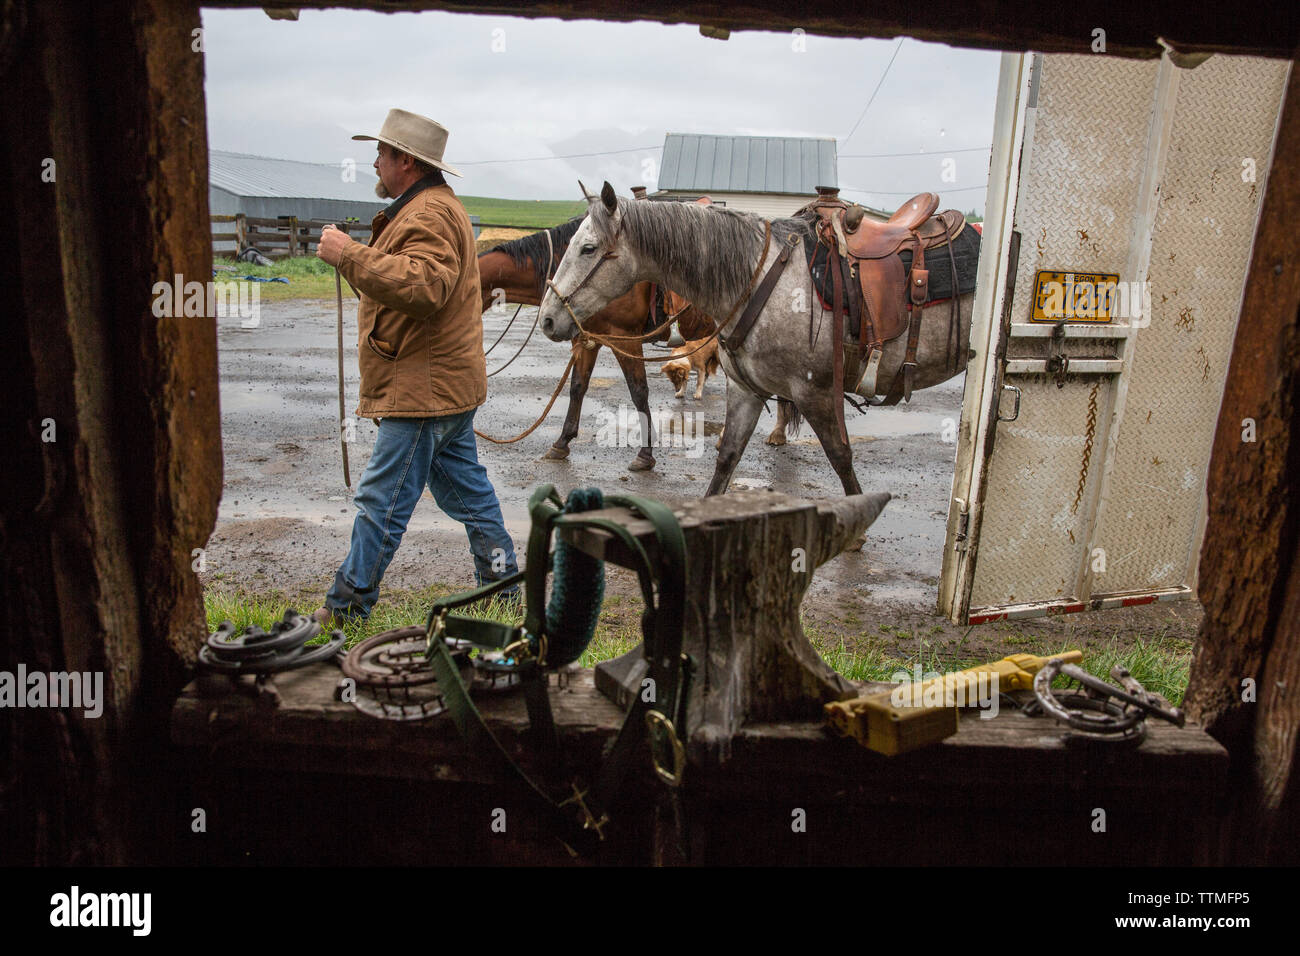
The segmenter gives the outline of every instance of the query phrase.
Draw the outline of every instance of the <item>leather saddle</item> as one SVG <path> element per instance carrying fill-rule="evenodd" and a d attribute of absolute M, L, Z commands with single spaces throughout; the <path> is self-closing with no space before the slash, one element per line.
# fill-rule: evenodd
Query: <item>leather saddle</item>
<path fill-rule="evenodd" d="M 885 223 L 869 218 L 862 207 L 848 204 L 827 191 L 809 207 L 816 212 L 816 236 L 833 252 L 831 266 L 835 294 L 832 306 L 836 336 L 836 382 L 874 402 L 877 393 L 876 373 L 884 345 L 907 332 L 909 336 L 905 361 L 882 404 L 896 404 L 900 398 L 910 401 L 919 339 L 921 310 L 927 300 L 929 288 L 925 252 L 947 247 L 956 285 L 956 268 L 949 245 L 965 227 L 964 215 L 955 209 L 937 213 L 939 195 L 925 192 L 905 202 Z M 910 267 L 899 255 L 907 250 L 911 255 Z M 957 297 L 953 296 L 953 323 L 955 329 Z"/>

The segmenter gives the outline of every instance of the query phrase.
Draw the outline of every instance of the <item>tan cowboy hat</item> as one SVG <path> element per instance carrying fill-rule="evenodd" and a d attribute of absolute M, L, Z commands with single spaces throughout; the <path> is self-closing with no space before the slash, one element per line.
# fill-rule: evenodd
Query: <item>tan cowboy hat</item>
<path fill-rule="evenodd" d="M 390 109 L 378 136 L 359 134 L 352 136 L 352 140 L 378 140 L 456 176 L 463 175 L 456 169 L 442 160 L 448 136 L 448 130 L 440 124 L 426 117 L 400 109 Z"/>

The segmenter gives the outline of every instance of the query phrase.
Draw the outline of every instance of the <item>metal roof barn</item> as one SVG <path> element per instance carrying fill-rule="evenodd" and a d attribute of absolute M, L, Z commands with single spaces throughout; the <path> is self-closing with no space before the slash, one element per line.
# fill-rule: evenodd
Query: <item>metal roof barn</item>
<path fill-rule="evenodd" d="M 790 214 L 816 196 L 818 186 L 838 187 L 836 140 L 829 138 L 761 137 L 668 133 L 665 138 L 658 183 L 659 195 L 707 195 L 730 206 L 767 216 Z"/>
<path fill-rule="evenodd" d="M 374 194 L 377 177 L 372 173 L 370 155 L 357 159 L 354 168 L 341 163 L 312 163 L 215 150 L 209 150 L 209 206 L 211 215 L 236 215 L 241 213 L 248 217 L 271 219 L 294 216 L 301 222 L 357 220 L 368 228 L 359 233 L 362 242 L 367 239 L 370 221 L 389 203 Z M 216 241 L 213 248 L 219 253 L 234 252 L 234 241 Z M 214 223 L 213 232 L 229 232 L 228 223 Z M 478 216 L 471 216 L 475 237 L 479 235 Z"/>
<path fill-rule="evenodd" d="M 376 178 L 371 170 L 369 157 L 358 158 L 354 170 L 341 164 L 312 163 L 209 150 L 209 197 L 211 213 L 270 218 L 293 215 L 302 220 L 341 220 L 354 217 L 367 224 L 387 203 L 374 194 Z"/>

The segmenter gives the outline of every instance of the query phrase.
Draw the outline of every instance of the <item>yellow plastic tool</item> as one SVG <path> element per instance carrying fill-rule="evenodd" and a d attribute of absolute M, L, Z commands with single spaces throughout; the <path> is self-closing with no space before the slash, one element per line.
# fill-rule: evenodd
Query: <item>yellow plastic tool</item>
<path fill-rule="evenodd" d="M 1002 692 L 1031 689 L 1035 675 L 1049 660 L 1058 659 L 1069 664 L 1082 661 L 1082 651 L 1073 650 L 1046 657 L 1018 653 L 997 661 L 923 681 L 902 684 L 892 689 L 849 700 L 824 704 L 827 723 L 833 729 L 856 740 L 868 749 L 891 756 L 936 743 L 957 732 L 960 708 L 977 706 Z"/>

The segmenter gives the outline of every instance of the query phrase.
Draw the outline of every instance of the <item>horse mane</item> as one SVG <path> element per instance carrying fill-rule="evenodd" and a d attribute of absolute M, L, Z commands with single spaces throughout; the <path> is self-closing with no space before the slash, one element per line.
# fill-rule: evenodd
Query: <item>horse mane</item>
<path fill-rule="evenodd" d="M 563 256 L 565 249 L 585 217 L 577 216 L 559 225 L 495 245 L 480 255 L 498 251 L 507 254 L 516 266 L 521 267 L 531 263 L 534 270 L 536 287 L 542 291 L 551 265 L 547 260 L 548 246 L 545 233 L 549 232 L 557 260 Z"/>
<path fill-rule="evenodd" d="M 761 246 L 765 219 L 757 215 L 716 205 L 702 206 L 687 203 L 630 201 L 617 198 L 624 238 L 637 250 L 658 263 L 663 271 L 664 283 L 673 288 L 676 283 L 698 289 L 712 286 L 723 299 L 738 299 L 748 288 Z M 812 228 L 806 218 L 771 219 L 772 237 L 771 259 L 780 243 L 793 231 L 812 239 Z M 612 216 L 601 201 L 590 203 L 589 216 L 603 244 L 613 246 L 616 228 Z"/>

